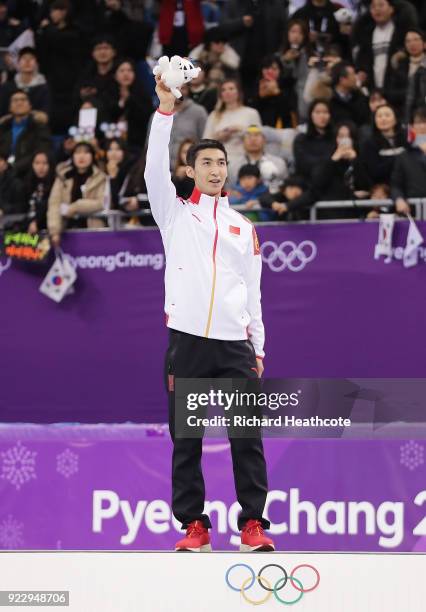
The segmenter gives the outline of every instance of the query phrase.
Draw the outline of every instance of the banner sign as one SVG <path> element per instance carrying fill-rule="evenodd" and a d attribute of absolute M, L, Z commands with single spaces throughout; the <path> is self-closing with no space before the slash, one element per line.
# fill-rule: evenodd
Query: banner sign
<path fill-rule="evenodd" d="M 141 231 L 101 232 L 75 232 L 64 235 L 62 248 L 78 271 L 74 293 L 58 304 L 41 294 L 38 289 L 52 262 L 36 267 L 0 255 L 0 355 L 0 422 L 53 422 L 165 422 L 167 415 L 163 377 L 163 366 L 167 340 L 164 311 L 164 253 L 158 229 Z M 263 261 L 262 302 L 266 332 L 265 376 L 271 378 L 426 377 L 426 318 L 424 314 L 426 299 L 426 248 L 418 247 L 418 265 L 404 269 L 403 258 L 409 222 L 396 222 L 394 230 L 393 260 L 389 263 L 373 259 L 378 232 L 378 223 L 258 226 Z M 426 237 L 426 223 L 418 223 L 419 231 Z M 18 377 L 21 384 L 12 384 Z"/>
<path fill-rule="evenodd" d="M 46 235 L 35 234 L 31 234 L 24 232 L 9 232 L 4 234 L 3 241 L 3 252 L 5 257 L 30 262 L 40 262 L 46 259 L 51 247 L 49 240 Z"/>
<path fill-rule="evenodd" d="M 167 428 L 132 425 L 110 426 L 11 425 L 0 427 L 0 547 L 7 549 L 112 549 L 171 550 L 181 535 L 180 526 L 172 517 L 170 505 L 171 493 L 171 446 Z M 264 439 L 269 482 L 266 512 L 271 522 L 271 534 L 279 550 L 426 552 L 426 485 L 425 442 L 409 440 L 290 440 Z M 218 550 L 236 550 L 240 542 L 237 521 L 240 505 L 236 502 L 228 440 L 209 439 L 204 442 L 203 463 L 206 486 L 206 510 L 211 517 L 213 549 Z"/>

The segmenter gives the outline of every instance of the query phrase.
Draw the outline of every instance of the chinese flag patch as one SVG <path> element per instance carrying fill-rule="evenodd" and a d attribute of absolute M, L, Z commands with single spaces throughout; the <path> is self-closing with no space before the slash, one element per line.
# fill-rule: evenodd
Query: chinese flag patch
<path fill-rule="evenodd" d="M 170 374 L 168 376 L 168 388 L 169 392 L 174 392 L 174 375 Z"/>
<path fill-rule="evenodd" d="M 230 225 L 229 228 L 230 233 L 237 234 L 235 235 L 240 235 L 240 227 L 236 226 L 234 226 Z"/>
<path fill-rule="evenodd" d="M 256 231 L 254 225 L 252 229 L 253 245 L 254 255 L 256 255 L 260 254 L 260 247 L 259 242 Z"/>

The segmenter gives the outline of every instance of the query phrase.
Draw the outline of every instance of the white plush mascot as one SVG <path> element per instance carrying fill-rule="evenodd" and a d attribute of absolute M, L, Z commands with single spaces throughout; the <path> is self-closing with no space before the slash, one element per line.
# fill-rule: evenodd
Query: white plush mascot
<path fill-rule="evenodd" d="M 201 70 L 200 67 L 195 68 L 189 59 L 174 56 L 170 59 L 166 56 L 162 56 L 159 60 L 158 64 L 153 70 L 153 75 L 161 75 L 161 79 L 170 90 L 176 98 L 181 98 L 182 95 L 178 88 L 197 77 Z"/>

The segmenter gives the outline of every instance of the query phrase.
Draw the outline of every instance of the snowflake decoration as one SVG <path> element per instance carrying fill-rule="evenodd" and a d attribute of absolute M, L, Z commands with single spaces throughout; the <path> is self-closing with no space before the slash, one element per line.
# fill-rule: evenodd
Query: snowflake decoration
<path fill-rule="evenodd" d="M 22 485 L 32 479 L 36 479 L 35 464 L 36 451 L 31 451 L 18 441 L 16 445 L 10 448 L 6 451 L 0 453 L 2 458 L 1 474 L 1 478 L 9 481 L 18 491 Z"/>
<path fill-rule="evenodd" d="M 16 549 L 23 546 L 23 542 L 22 534 L 23 528 L 23 523 L 16 521 L 10 514 L 0 525 L 0 543 L 4 548 L 9 549 Z"/>
<path fill-rule="evenodd" d="M 79 468 L 78 461 L 78 455 L 67 448 L 61 453 L 57 455 L 57 472 L 67 478 L 78 472 Z"/>
<path fill-rule="evenodd" d="M 424 450 L 423 446 L 412 440 L 411 440 L 400 447 L 400 463 L 406 467 L 411 471 L 415 470 L 419 466 L 424 464 Z"/>

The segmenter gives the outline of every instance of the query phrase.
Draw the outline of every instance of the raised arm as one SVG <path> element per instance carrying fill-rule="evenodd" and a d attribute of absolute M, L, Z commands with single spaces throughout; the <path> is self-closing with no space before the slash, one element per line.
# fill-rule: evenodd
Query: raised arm
<path fill-rule="evenodd" d="M 161 77 L 156 75 L 156 92 L 160 101 L 159 106 L 153 117 L 149 136 L 146 160 L 146 166 L 144 175 L 151 211 L 159 229 L 165 229 L 172 220 L 176 204 L 176 189 L 171 180 L 169 147 L 170 135 L 173 123 L 173 115 L 175 98 L 171 91 L 160 81 Z"/>

